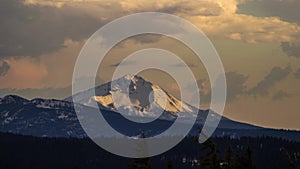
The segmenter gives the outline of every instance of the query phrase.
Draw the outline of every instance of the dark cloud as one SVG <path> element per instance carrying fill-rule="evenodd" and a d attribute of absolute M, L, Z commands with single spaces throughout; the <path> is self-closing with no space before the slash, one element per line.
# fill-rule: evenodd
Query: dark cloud
<path fill-rule="evenodd" d="M 240 96 L 247 93 L 247 89 L 245 83 L 247 82 L 248 78 L 248 76 L 234 72 L 226 72 L 227 93 L 226 101 L 230 102 L 236 99 Z M 198 85 L 200 88 L 200 92 L 201 102 L 206 103 L 210 102 L 211 98 L 211 93 L 210 88 L 208 92 L 207 91 L 207 86 L 203 86 L 202 84 L 204 83 L 208 85 L 210 84 L 204 79 L 202 79 L 198 81 Z M 213 86 L 216 87 L 217 87 L 218 81 L 217 79 L 215 86 L 214 84 Z"/>
<path fill-rule="evenodd" d="M 197 96 L 198 95 L 200 94 L 200 102 L 201 104 L 205 103 L 209 103 L 211 100 L 211 92 L 209 84 L 210 86 L 210 84 L 208 80 L 206 79 L 201 79 L 197 81 L 197 84 L 199 88 L 199 93 L 196 92 L 194 91 L 191 92 L 195 92 L 192 96 L 194 98 L 191 100 L 194 100 Z M 187 86 L 187 89 L 191 89 L 191 87 Z M 190 85 L 192 85 L 191 83 Z"/>
<path fill-rule="evenodd" d="M 298 0 L 250 0 L 238 5 L 238 13 L 246 14 L 255 16 L 260 17 L 278 17 L 285 21 L 296 23 L 300 25 L 300 17 L 299 13 L 300 5 L 300 1 Z"/>
<path fill-rule="evenodd" d="M 258 95 L 265 95 L 269 94 L 269 89 L 273 87 L 275 84 L 279 82 L 285 78 L 290 74 L 292 70 L 290 66 L 285 67 L 287 68 L 274 67 L 268 75 L 261 81 L 255 86 L 248 91 L 249 94 Z"/>
<path fill-rule="evenodd" d="M 247 91 L 245 84 L 248 79 L 248 76 L 234 72 L 228 72 L 227 74 L 226 72 L 227 86 L 227 100 L 230 101 L 231 101 L 235 99 L 239 96 L 246 93 L 246 89 Z"/>
<path fill-rule="evenodd" d="M 273 87 L 276 83 L 282 80 L 290 74 L 292 70 L 290 66 L 283 68 L 278 67 L 274 67 L 267 76 L 254 87 L 249 89 L 247 89 L 246 85 L 247 79 L 248 81 L 249 76 L 235 72 L 226 72 L 227 92 L 227 101 L 229 102 L 233 101 L 237 99 L 241 96 L 249 94 L 254 95 L 265 95 L 269 94 L 269 89 Z M 203 79 L 197 82 L 200 89 L 201 102 L 206 103 L 210 102 L 211 97 L 211 93 L 210 88 L 208 92 L 207 91 L 207 86 L 205 87 L 202 84 L 208 80 Z M 280 91 L 276 93 L 272 96 L 273 101 L 274 100 L 279 100 L 290 96 L 291 95 L 282 91 Z M 209 85 L 209 82 L 205 84 Z M 206 88 L 206 90 L 203 90 L 203 88 Z M 218 80 L 215 82 L 218 83 Z"/>
<path fill-rule="evenodd" d="M 272 100 L 278 101 L 276 100 L 281 100 L 287 98 L 291 96 L 290 94 L 284 91 L 281 90 L 279 91 L 274 94 L 273 93 Z"/>
<path fill-rule="evenodd" d="M 300 67 L 294 74 L 294 76 L 298 79 L 300 79 Z"/>
<path fill-rule="evenodd" d="M 227 102 L 230 102 L 235 100 L 239 98 L 239 96 L 252 95 L 267 95 L 269 94 L 269 90 L 276 84 L 288 76 L 292 71 L 291 67 L 289 66 L 288 66 L 284 68 L 278 67 L 274 67 L 266 77 L 252 88 L 248 89 L 246 85 L 247 80 L 248 82 L 249 76 L 235 72 L 226 72 L 227 94 Z M 200 89 L 200 95 L 202 104 L 203 103 L 207 103 L 211 101 L 211 90 L 210 86 L 208 87 L 209 83 L 207 79 L 202 79 L 197 82 Z M 291 95 L 283 91 L 280 91 L 272 95 L 272 99 L 275 100 L 280 100 L 285 98 L 291 96 Z M 218 86 L 218 78 L 213 86 L 215 88 L 219 87 Z M 300 68 L 298 71 L 299 77 L 300 79 Z M 296 72 L 295 75 L 297 74 Z"/>
<path fill-rule="evenodd" d="M 288 55 L 288 56 L 295 57 L 300 57 L 300 44 L 291 43 L 287 42 L 282 42 L 281 45 L 282 51 Z"/>
<path fill-rule="evenodd" d="M 46 53 L 50 53 L 62 48 L 65 40 L 70 39 L 77 41 L 87 38 L 101 26 L 101 21 L 75 8 L 64 5 L 60 8 L 46 6 L 30 5 L 24 5 L 21 0 L 1 0 L 0 3 L 0 57 L 19 56 L 37 56 Z"/>
<path fill-rule="evenodd" d="M 236 99 L 240 96 L 246 93 L 247 91 L 247 89 L 245 83 L 247 82 L 248 78 L 248 76 L 235 72 L 226 72 L 227 93 L 226 98 L 227 102 L 230 102 Z M 218 90 L 217 87 L 222 87 L 217 85 L 219 84 L 218 80 L 219 82 L 218 78 L 215 83 L 217 84 L 213 85 L 213 87 L 217 89 L 215 90 Z M 211 93 L 208 94 L 211 95 Z"/>
<path fill-rule="evenodd" d="M 9 66 L 8 62 L 4 61 L 2 61 L 2 64 L 0 61 L 0 76 L 2 76 L 6 75 L 10 68 L 10 64 Z"/>

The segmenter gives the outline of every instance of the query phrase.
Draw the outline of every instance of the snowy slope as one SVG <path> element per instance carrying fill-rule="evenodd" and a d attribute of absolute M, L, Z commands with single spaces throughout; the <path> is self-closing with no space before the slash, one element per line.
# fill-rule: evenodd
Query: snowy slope
<path fill-rule="evenodd" d="M 88 106 L 95 107 L 94 102 L 97 102 L 100 107 L 117 112 L 121 111 L 127 113 L 128 116 L 132 116 L 151 117 L 159 116 L 164 110 L 173 116 L 182 116 L 197 115 L 197 109 L 190 106 L 182 102 L 168 93 L 157 85 L 152 84 L 152 83 L 145 80 L 142 77 L 136 76 L 127 75 L 112 82 L 110 82 L 102 85 L 95 88 L 96 97 L 89 95 L 89 91 L 80 93 L 73 96 L 81 99 L 79 103 Z M 64 100 L 72 101 L 71 97 Z"/>

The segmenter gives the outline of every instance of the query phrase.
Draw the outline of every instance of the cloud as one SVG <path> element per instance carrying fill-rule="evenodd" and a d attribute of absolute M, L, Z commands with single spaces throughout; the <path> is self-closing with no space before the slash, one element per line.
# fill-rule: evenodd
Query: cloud
<path fill-rule="evenodd" d="M 0 76 L 2 76 L 6 75 L 10 68 L 10 64 L 9 66 L 8 62 L 4 61 L 0 61 Z"/>
<path fill-rule="evenodd" d="M 247 95 L 267 95 L 269 94 L 269 90 L 276 84 L 285 78 L 290 74 L 292 70 L 290 66 L 283 68 L 278 67 L 274 67 L 267 76 L 253 87 L 249 89 L 248 88 L 246 84 L 249 78 L 249 76 L 235 72 L 226 72 L 227 92 L 227 102 L 231 102 L 238 99 L 239 97 Z M 211 90 L 212 89 L 208 88 L 209 83 L 206 79 L 199 81 L 198 85 L 200 89 L 201 100 L 206 103 L 210 101 Z M 289 94 L 282 91 L 280 91 L 272 95 L 272 99 L 275 100 L 279 100 L 284 98 L 290 96 Z"/>
<path fill-rule="evenodd" d="M 196 17 L 188 17 L 189 21 L 190 20 L 205 32 L 208 36 L 215 37 L 228 38 L 234 40 L 239 40 L 244 41 L 248 43 L 269 42 L 293 41 L 297 41 L 300 36 L 300 27 L 290 23 L 282 21 L 278 18 L 271 17 L 263 18 L 259 18 L 251 16 L 246 15 L 234 14 L 229 14 L 227 15 L 222 15 L 215 17 L 204 17 L 200 16 Z"/>
<path fill-rule="evenodd" d="M 269 94 L 269 90 L 276 84 L 281 81 L 289 75 L 292 71 L 291 67 L 289 66 L 288 66 L 284 68 L 279 67 L 275 67 L 267 74 L 263 80 L 259 82 L 253 87 L 249 89 L 248 88 L 246 84 L 249 78 L 249 76 L 235 72 L 226 72 L 227 90 L 227 102 L 231 102 L 238 99 L 239 97 L 247 95 L 267 95 Z M 291 96 L 291 95 L 281 90 L 271 96 L 273 100 L 280 100 L 285 98 Z M 206 91 L 202 93 L 200 89 L 200 93 L 204 99 L 204 101 L 210 101 L 210 97 L 211 93 L 210 88 L 209 91 L 205 90 Z M 207 83 L 202 83 L 206 81 L 202 81 L 201 84 L 206 84 L 207 86 Z M 202 87 L 206 89 L 208 88 L 206 87 Z"/>
<path fill-rule="evenodd" d="M 220 15 L 221 11 L 222 13 L 222 8 L 216 3 L 212 3 L 212 1 L 187 1 L 183 0 L 177 1 L 164 0 L 156 1 L 151 1 L 151 2 L 144 0 L 132 2 L 131 0 L 122 0 L 124 1 L 120 1 L 120 3 L 122 7 L 125 11 L 134 11 L 136 12 L 149 11 L 164 12 L 174 14 L 184 14 L 184 13 L 188 14 L 192 16 L 199 16 L 197 15 L 206 16 L 215 16 Z"/>
<path fill-rule="evenodd" d="M 265 95 L 269 94 L 269 89 L 272 88 L 275 84 L 279 82 L 285 78 L 290 74 L 292 70 L 290 66 L 285 67 L 287 68 L 275 67 L 274 67 L 266 77 L 255 86 L 248 91 L 249 94 L 258 95 Z"/>
<path fill-rule="evenodd" d="M 237 99 L 241 96 L 247 93 L 247 90 L 246 83 L 249 77 L 243 74 L 242 74 L 235 72 L 226 72 L 227 92 L 226 100 L 229 102 L 233 101 Z M 203 103 L 207 103 L 211 101 L 211 90 L 209 81 L 206 79 L 202 79 L 198 81 L 197 82 L 200 89 L 201 102 Z M 218 83 L 218 80 L 215 82 Z M 218 86 L 214 86 L 212 87 L 216 87 Z"/>
<path fill-rule="evenodd" d="M 230 101 L 237 99 L 239 96 L 245 94 L 247 89 L 245 84 L 248 79 L 248 76 L 234 72 L 228 72 L 226 73 L 227 85 L 227 100 Z"/>
<path fill-rule="evenodd" d="M 64 43 L 66 39 L 71 39 L 77 41 L 83 40 L 88 37 L 102 25 L 101 20 L 91 16 L 77 8 L 64 5 L 59 8 L 48 6 L 25 5 L 21 0 L 0 0 L 0 22 L 1 26 L 0 31 L 0 57 L 21 56 L 38 56 L 42 54 L 54 52 L 61 48 L 65 48 Z"/>
<path fill-rule="evenodd" d="M 210 103 L 211 99 L 211 90 L 209 80 L 205 79 L 201 79 L 197 81 L 197 84 L 199 88 L 199 89 L 198 93 L 197 91 L 190 91 L 195 93 L 191 96 L 194 98 L 196 98 L 200 93 L 200 102 L 202 105 L 205 104 Z M 186 87 L 189 89 L 189 86 Z M 190 85 L 192 85 L 191 83 Z"/>
<path fill-rule="evenodd" d="M 238 5 L 238 13 L 246 14 L 255 16 L 260 17 L 278 17 L 285 21 L 290 22 L 294 22 L 300 25 L 300 14 L 299 16 L 300 1 L 298 0 L 247 0 L 243 3 Z"/>
<path fill-rule="evenodd" d="M 125 11 L 133 11 L 137 12 L 146 11 L 154 11 L 165 12 L 177 15 L 189 20 L 190 21 L 205 32 L 209 37 L 216 37 L 229 38 L 235 40 L 241 40 L 249 43 L 281 41 L 297 41 L 300 37 L 300 28 L 298 25 L 284 21 L 277 17 L 258 17 L 237 13 L 238 9 L 238 5 L 243 1 L 239 0 L 218 0 L 196 1 L 187 1 L 183 0 L 177 1 L 171 1 L 167 0 L 159 1 L 138 1 L 134 3 L 125 0 L 119 2 Z"/>
<path fill-rule="evenodd" d="M 227 102 L 231 102 L 237 99 L 242 95 L 244 95 L 247 91 L 247 89 L 245 83 L 247 82 L 248 78 L 246 75 L 235 72 L 226 72 L 226 77 L 227 89 L 227 93 L 226 98 Z M 218 80 L 215 82 L 218 83 Z M 209 94 L 210 95 L 211 95 L 210 91 Z"/>
<path fill-rule="evenodd" d="M 287 98 L 291 96 L 292 95 L 284 91 L 281 90 L 279 91 L 274 94 L 273 93 L 272 100 L 278 101 L 279 100 L 283 100 L 281 99 Z"/>
<path fill-rule="evenodd" d="M 77 0 L 55 1 L 49 0 L 27 0 L 29 4 L 33 4 L 43 6 L 57 6 L 61 8 L 65 8 L 65 6 L 75 7 L 87 11 L 86 6 L 93 7 L 97 6 L 100 10 L 94 10 L 94 16 L 98 16 L 100 12 L 106 21 L 110 21 L 116 17 L 114 16 L 122 16 L 133 13 L 140 12 L 146 12 L 153 11 L 170 13 L 184 18 L 190 21 L 205 32 L 208 36 L 213 37 L 229 38 L 235 40 L 241 40 L 249 43 L 268 42 L 297 41 L 300 37 L 300 26 L 283 19 L 277 16 L 269 15 L 265 17 L 258 17 L 250 14 L 242 14 L 240 11 L 241 6 L 248 3 L 248 0 L 197 0 L 193 1 L 183 0 L 174 1 L 166 0 L 158 0 L 154 1 L 142 0 L 137 1 L 125 0 L 120 1 L 114 0 L 110 1 L 104 0 L 91 0 L 89 1 Z M 279 2 L 276 2 L 280 0 L 262 0 L 268 2 L 265 4 L 277 4 L 279 3 L 278 8 L 286 4 L 285 11 L 286 11 L 291 7 L 293 12 L 298 14 L 298 8 L 294 7 L 299 4 L 292 0 Z M 109 8 L 113 13 L 105 10 L 105 9 Z M 279 9 L 279 13 L 286 13 L 282 12 Z M 289 16 L 293 15 L 292 11 Z M 65 5 L 61 5 L 62 2 Z M 104 13 L 110 13 L 108 15 Z"/>
<path fill-rule="evenodd" d="M 289 56 L 296 57 L 300 57 L 300 44 L 285 42 L 281 42 L 281 47 L 283 52 L 287 54 Z"/>
<path fill-rule="evenodd" d="M 67 1 L 55 0 L 24 0 L 24 4 L 27 5 L 35 5 L 48 6 L 55 7 L 59 8 L 63 6 Z"/>
<path fill-rule="evenodd" d="M 31 5 L 50 6 L 59 8 L 65 5 L 85 4 L 92 3 L 97 4 L 104 3 L 109 4 L 117 2 L 121 6 L 124 11 L 129 12 L 136 12 L 151 11 L 171 13 L 176 14 L 185 13 L 189 13 L 189 15 L 215 16 L 220 14 L 223 10 L 219 3 L 216 3 L 211 0 L 209 1 L 191 1 L 181 0 L 177 1 L 163 0 L 156 1 L 138 0 L 140 1 L 124 0 L 119 1 L 117 0 L 113 1 L 113 0 L 108 1 L 106 0 L 91 0 L 87 1 L 83 0 L 66 0 L 62 1 L 56 0 L 57 1 L 49 0 L 25 0 L 25 5 Z M 230 1 L 226 0 L 227 4 Z M 225 0 L 218 0 L 223 1 Z"/>
<path fill-rule="evenodd" d="M 298 79 L 300 79 L 300 67 L 294 74 L 294 76 Z"/>

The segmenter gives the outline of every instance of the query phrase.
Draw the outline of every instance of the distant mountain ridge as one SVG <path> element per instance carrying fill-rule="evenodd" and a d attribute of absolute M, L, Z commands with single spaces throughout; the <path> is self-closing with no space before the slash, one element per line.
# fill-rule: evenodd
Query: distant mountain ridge
<path fill-rule="evenodd" d="M 190 134 L 197 135 L 202 127 L 208 114 L 208 110 L 199 110 L 192 107 L 181 102 L 166 92 L 158 86 L 146 81 L 139 77 L 124 77 L 118 80 L 135 80 L 135 84 L 131 84 L 130 88 L 136 89 L 131 91 L 134 95 L 133 99 L 137 100 L 128 110 L 140 111 L 145 114 L 133 112 L 131 116 L 142 116 L 142 118 L 150 118 L 152 114 L 148 115 L 149 112 L 158 110 L 154 108 L 159 108 L 159 97 L 162 95 L 167 98 L 169 108 L 163 112 L 168 116 L 162 116 L 150 123 L 140 124 L 131 122 L 116 111 L 115 105 L 100 97 L 111 97 L 112 92 L 122 92 L 121 87 L 111 89 L 109 83 L 99 86 L 95 88 L 96 96 L 82 97 L 83 104 L 73 103 L 71 97 L 64 100 L 46 99 L 37 98 L 30 100 L 14 95 L 9 95 L 0 99 L 0 131 L 4 132 L 8 132 L 41 137 L 87 137 L 80 124 L 74 108 L 81 110 L 89 110 L 83 113 L 99 113 L 95 107 L 88 105 L 92 102 L 97 102 L 102 114 L 110 125 L 119 132 L 129 136 L 137 136 L 143 132 L 148 136 L 156 135 L 164 131 L 173 124 L 174 120 L 179 113 L 178 105 L 182 104 L 184 108 L 182 110 L 188 115 L 194 115 L 198 117 L 193 128 L 191 129 Z M 297 135 L 300 141 L 300 132 L 287 132 L 259 127 L 252 125 L 238 122 L 222 117 L 218 127 L 214 135 L 216 136 L 229 135 L 233 137 L 248 136 L 263 136 L 265 135 L 281 137 L 281 135 L 285 137 L 293 137 Z M 142 98 L 137 94 L 144 86 L 153 87 L 164 94 L 154 92 L 152 103 L 141 100 Z M 100 136 L 106 132 L 97 128 Z M 77 96 L 82 95 L 82 93 L 78 93 Z M 150 89 L 147 94 L 151 93 Z M 213 116 L 218 115 L 216 112 Z"/>
<path fill-rule="evenodd" d="M 51 99 L 49 100 L 40 98 L 36 99 L 28 100 L 18 96 L 10 95 L 0 99 L 0 130 L 2 131 L 43 137 L 49 136 L 60 137 L 84 137 L 85 134 L 77 120 L 76 114 L 74 112 L 73 103 L 68 102 L 64 101 Z"/>

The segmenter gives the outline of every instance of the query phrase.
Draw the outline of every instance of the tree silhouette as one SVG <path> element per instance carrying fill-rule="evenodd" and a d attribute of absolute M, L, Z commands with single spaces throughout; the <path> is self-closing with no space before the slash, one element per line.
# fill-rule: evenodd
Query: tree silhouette
<path fill-rule="evenodd" d="M 203 143 L 203 147 L 202 150 L 207 150 L 207 148 L 209 152 L 202 158 L 198 161 L 200 161 L 200 165 L 201 169 L 216 169 L 220 169 L 220 159 L 218 157 L 218 152 L 217 145 L 210 139 L 207 140 L 207 141 Z"/>
<path fill-rule="evenodd" d="M 133 163 L 128 165 L 129 169 L 149 169 L 153 168 L 151 166 L 151 162 L 150 158 L 138 158 L 134 160 Z"/>
<path fill-rule="evenodd" d="M 244 153 L 246 154 L 242 155 L 236 155 L 235 159 L 234 157 L 234 162 L 232 166 L 233 169 L 243 168 L 244 169 L 255 169 L 255 167 L 252 162 L 252 149 L 248 146 L 247 146 Z"/>
<path fill-rule="evenodd" d="M 225 161 L 226 162 L 223 166 L 223 168 L 228 169 L 232 169 L 232 148 L 230 142 L 230 140 L 231 142 L 230 137 L 225 137 L 227 149 L 226 148 Z"/>
<path fill-rule="evenodd" d="M 168 157 L 167 164 L 167 169 L 173 169 L 173 163 L 171 159 L 169 158 Z"/>

